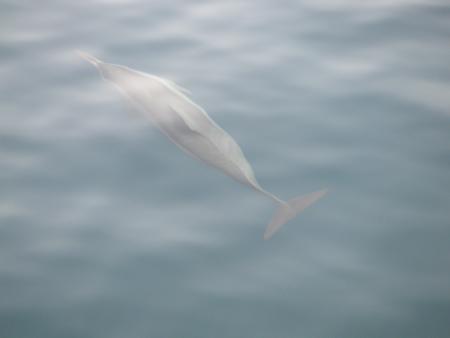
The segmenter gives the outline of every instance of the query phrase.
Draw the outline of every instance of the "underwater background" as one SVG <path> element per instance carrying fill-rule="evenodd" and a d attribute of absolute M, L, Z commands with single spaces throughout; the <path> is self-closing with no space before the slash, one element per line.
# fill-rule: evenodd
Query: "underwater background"
<path fill-rule="evenodd" d="M 450 337 L 450 3 L 445 0 L 397 0 L 370 2 L 353 0 L 211 1 L 174 0 L 138 1 L 0 0 L 0 338 L 131 337 L 206 337 L 309 338 Z M 191 97 L 240 144 L 263 187 L 284 199 L 328 187 L 331 193 L 289 223 L 268 242 L 261 238 L 275 208 L 270 200 L 186 156 L 133 110 L 110 85 L 102 81 L 95 69 L 77 56 L 76 49 L 84 50 L 104 60 L 168 78 L 193 92 Z"/>

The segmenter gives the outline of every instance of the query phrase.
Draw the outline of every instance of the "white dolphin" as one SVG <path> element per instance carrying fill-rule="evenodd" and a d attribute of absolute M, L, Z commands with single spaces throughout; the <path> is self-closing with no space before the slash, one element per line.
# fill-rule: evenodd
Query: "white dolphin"
<path fill-rule="evenodd" d="M 325 189 L 284 201 L 262 188 L 257 181 L 250 165 L 236 141 L 226 132 L 213 121 L 203 109 L 186 96 L 188 92 L 171 81 L 157 76 L 134 70 L 124 66 L 106 63 L 84 52 L 79 51 L 78 53 L 97 68 L 104 79 L 112 82 L 119 91 L 130 100 L 133 105 L 156 125 L 164 134 L 180 148 L 192 157 L 218 169 L 227 175 L 259 192 L 273 200 L 279 206 L 264 233 L 264 239 L 268 239 L 285 223 L 326 194 L 327 190 Z"/>

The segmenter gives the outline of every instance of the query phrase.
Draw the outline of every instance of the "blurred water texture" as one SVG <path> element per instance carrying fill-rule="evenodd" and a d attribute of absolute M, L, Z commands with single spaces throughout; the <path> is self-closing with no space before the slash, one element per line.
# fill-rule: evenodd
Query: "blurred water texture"
<path fill-rule="evenodd" d="M 449 337 L 450 327 L 450 8 L 448 1 L 414 0 L 366 2 L 353 0 L 251 1 L 60 1 L 2 0 L 0 10 L 0 337 L 198 337 Z M 193 91 L 191 97 L 239 142 L 263 186 L 284 199 L 329 186 L 330 195 L 302 214 L 267 243 L 261 237 L 273 210 L 272 202 L 185 156 L 132 110 L 73 50 L 85 50 L 105 60 L 166 77 Z"/>

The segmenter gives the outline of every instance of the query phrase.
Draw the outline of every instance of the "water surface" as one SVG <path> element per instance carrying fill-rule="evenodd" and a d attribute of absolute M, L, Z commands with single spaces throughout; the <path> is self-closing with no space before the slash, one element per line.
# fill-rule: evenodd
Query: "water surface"
<path fill-rule="evenodd" d="M 448 337 L 450 330 L 450 7 L 446 1 L 379 1 L 370 5 L 354 0 L 252 1 L 29 1 L 3 0 L 0 6 L 0 337 L 109 337 L 259 337 Z M 192 97 L 239 142 L 263 186 L 285 199 L 325 187 L 332 188 L 329 196 L 283 228 L 270 242 L 262 241 L 263 230 L 273 211 L 272 202 L 193 160 L 169 143 L 101 80 L 94 70 L 73 52 L 79 48 L 106 60 L 169 78 L 192 91 Z"/>

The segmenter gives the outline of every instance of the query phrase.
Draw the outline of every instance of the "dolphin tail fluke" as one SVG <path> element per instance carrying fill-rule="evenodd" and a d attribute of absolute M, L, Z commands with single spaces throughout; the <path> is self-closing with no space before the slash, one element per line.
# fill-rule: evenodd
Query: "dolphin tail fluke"
<path fill-rule="evenodd" d="M 282 225 L 286 223 L 292 219 L 306 208 L 311 205 L 327 193 L 327 189 L 323 189 L 309 194 L 294 198 L 280 205 L 276 211 L 271 221 L 267 227 L 264 234 L 264 239 L 267 240 L 272 236 L 280 229 Z"/>

